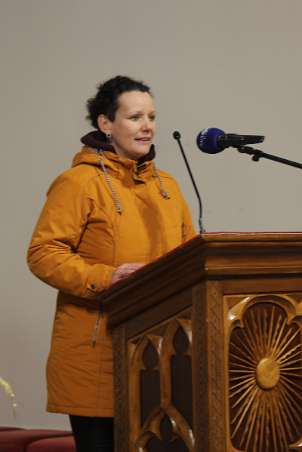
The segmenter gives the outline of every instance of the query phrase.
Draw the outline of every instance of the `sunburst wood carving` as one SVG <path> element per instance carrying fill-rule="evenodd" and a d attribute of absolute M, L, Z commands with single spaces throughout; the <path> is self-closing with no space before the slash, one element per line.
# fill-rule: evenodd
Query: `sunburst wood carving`
<path fill-rule="evenodd" d="M 300 324 L 294 321 L 289 321 L 286 311 L 281 307 L 281 303 L 259 302 L 251 305 L 245 312 L 239 326 L 235 327 L 231 332 L 229 348 L 229 383 L 230 429 L 232 444 L 236 449 L 251 452 L 270 452 L 289 451 L 291 444 L 298 441 L 302 434 L 302 361 Z"/>

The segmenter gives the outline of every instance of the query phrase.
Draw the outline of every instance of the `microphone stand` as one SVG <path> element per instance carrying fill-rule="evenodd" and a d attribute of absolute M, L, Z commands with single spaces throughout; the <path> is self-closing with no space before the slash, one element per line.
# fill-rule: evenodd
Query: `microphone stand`
<path fill-rule="evenodd" d="M 174 131 L 173 133 L 173 137 L 177 142 L 181 151 L 185 164 L 190 176 L 194 189 L 198 199 L 199 207 L 199 219 L 198 217 L 199 229 L 200 233 L 206 232 L 205 231 L 205 230 L 202 223 L 202 204 L 200 195 L 197 187 L 190 167 L 183 148 L 181 141 L 181 135 L 179 131 Z"/>
<path fill-rule="evenodd" d="M 261 159 L 259 158 L 264 158 L 277 162 L 281 163 L 298 168 L 302 169 L 302 164 L 299 163 L 294 161 L 283 158 L 267 153 L 255 148 L 247 146 L 240 146 L 235 148 L 241 153 L 244 153 L 252 156 L 252 160 L 256 162 L 257 162 Z"/>

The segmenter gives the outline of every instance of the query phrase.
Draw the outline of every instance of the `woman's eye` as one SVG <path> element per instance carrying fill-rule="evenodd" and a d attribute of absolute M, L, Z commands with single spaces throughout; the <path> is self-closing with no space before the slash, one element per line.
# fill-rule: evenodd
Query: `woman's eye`
<path fill-rule="evenodd" d="M 143 115 L 136 114 L 138 115 L 134 115 L 129 118 L 130 120 L 134 121 L 138 121 L 143 118 Z M 151 115 L 150 117 L 149 115 L 149 120 L 151 121 L 155 121 L 156 117 L 155 115 Z"/>

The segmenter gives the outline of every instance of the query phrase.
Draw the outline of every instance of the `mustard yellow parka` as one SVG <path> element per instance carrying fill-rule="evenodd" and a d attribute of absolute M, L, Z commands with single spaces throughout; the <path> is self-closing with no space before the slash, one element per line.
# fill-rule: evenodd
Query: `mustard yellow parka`
<path fill-rule="evenodd" d="M 157 171 L 152 160 L 139 164 L 135 161 L 123 158 L 110 151 L 98 152 L 94 149 L 84 146 L 74 159 L 72 168 L 60 175 L 51 185 L 46 202 L 34 231 L 28 254 L 28 261 L 31 271 L 43 281 L 59 290 L 50 351 L 47 365 L 48 411 L 87 416 L 113 417 L 112 370 L 112 352 L 111 339 L 106 330 L 106 318 L 100 312 L 96 297 L 98 293 L 109 286 L 113 271 L 121 264 L 133 262 L 148 263 L 193 237 L 195 233 L 188 209 L 175 180 L 165 172 Z"/>

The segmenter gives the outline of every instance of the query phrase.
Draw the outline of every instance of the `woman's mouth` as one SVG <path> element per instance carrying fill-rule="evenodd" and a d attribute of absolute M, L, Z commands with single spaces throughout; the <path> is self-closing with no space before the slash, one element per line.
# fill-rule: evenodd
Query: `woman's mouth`
<path fill-rule="evenodd" d="M 149 143 L 153 140 L 152 139 L 151 137 L 144 137 L 140 138 L 136 138 L 135 140 L 142 143 Z"/>

